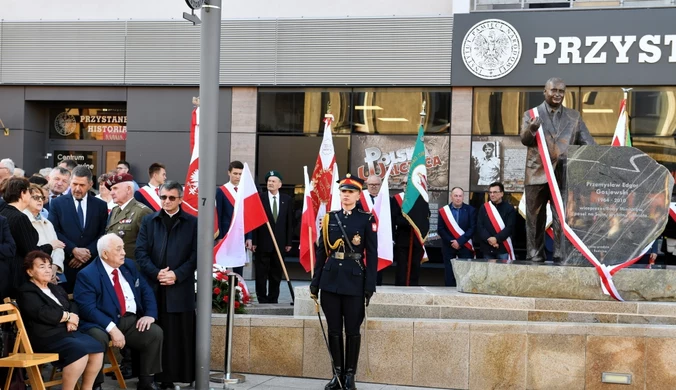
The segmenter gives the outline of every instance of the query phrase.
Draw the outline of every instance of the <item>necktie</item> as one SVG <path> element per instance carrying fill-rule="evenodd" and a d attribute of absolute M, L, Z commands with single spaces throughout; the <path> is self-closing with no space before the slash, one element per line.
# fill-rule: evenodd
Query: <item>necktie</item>
<path fill-rule="evenodd" d="M 278 208 L 276 198 L 276 196 L 273 196 L 273 207 L 272 209 L 273 219 L 276 223 L 277 220 L 278 214 Z"/>
<path fill-rule="evenodd" d="M 156 187 L 155 190 L 156 193 L 159 197 L 159 187 Z"/>
<path fill-rule="evenodd" d="M 234 189 L 235 193 L 236 192 L 238 191 L 238 187 L 235 186 Z"/>
<path fill-rule="evenodd" d="M 80 224 L 83 230 L 85 228 L 85 224 L 84 215 L 82 207 L 82 199 L 77 199 L 78 203 L 77 209 L 77 213 Z"/>
<path fill-rule="evenodd" d="M 124 316 L 126 312 L 126 304 L 124 296 L 121 285 L 119 280 L 118 269 L 114 269 L 112 272 L 113 278 L 113 284 L 116 295 L 120 305 L 121 311 L 121 316 Z"/>

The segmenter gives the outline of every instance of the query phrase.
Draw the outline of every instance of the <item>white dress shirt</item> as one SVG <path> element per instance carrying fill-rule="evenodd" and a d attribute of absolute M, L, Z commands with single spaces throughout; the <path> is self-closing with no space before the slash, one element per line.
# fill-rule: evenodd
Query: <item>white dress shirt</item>
<path fill-rule="evenodd" d="M 132 289 L 130 285 L 121 272 L 118 268 L 118 276 L 119 280 L 125 300 L 126 313 L 136 313 L 137 307 Z M 112 273 L 115 268 L 112 267 L 105 262 L 106 261 L 101 260 L 103 266 L 107 274 L 112 285 L 114 286 L 113 275 Z M 109 332 L 116 326 L 114 322 L 111 321 L 109 325 L 106 327 L 106 331 Z"/>

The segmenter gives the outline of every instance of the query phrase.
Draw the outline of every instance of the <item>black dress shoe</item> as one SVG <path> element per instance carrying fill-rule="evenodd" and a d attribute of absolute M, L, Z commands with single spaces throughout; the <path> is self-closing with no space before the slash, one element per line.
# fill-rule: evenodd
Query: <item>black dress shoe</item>
<path fill-rule="evenodd" d="M 162 382 L 160 385 L 160 389 L 169 389 L 173 390 L 175 386 L 173 382 Z"/>
<path fill-rule="evenodd" d="M 268 299 L 264 297 L 258 297 L 257 299 L 259 304 L 265 303 L 269 303 Z"/>
<path fill-rule="evenodd" d="M 120 370 L 124 379 L 130 379 L 134 377 L 131 366 L 124 365 L 120 365 Z"/>
<path fill-rule="evenodd" d="M 155 382 L 151 382 L 146 384 L 141 384 L 140 382 L 138 383 L 137 384 L 137 390 L 158 390 L 160 389 Z"/>
<path fill-rule="evenodd" d="M 102 388 L 101 384 L 95 384 L 92 389 L 95 390 L 102 390 Z"/>

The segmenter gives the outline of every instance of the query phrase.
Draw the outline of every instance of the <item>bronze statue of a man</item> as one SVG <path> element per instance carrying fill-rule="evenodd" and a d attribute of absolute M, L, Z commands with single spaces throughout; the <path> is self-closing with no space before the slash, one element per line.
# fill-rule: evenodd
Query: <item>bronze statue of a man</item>
<path fill-rule="evenodd" d="M 546 82 L 544 92 L 544 102 L 537 107 L 539 118 L 532 117 L 529 110 L 524 113 L 520 135 L 522 144 L 528 147 L 525 172 L 526 219 L 527 245 L 527 260 L 535 262 L 543 262 L 545 258 L 544 243 L 546 216 L 546 205 L 552 198 L 540 154 L 537 147 L 536 134 L 540 126 L 542 126 L 551 161 L 557 181 L 561 187 L 563 180 L 563 165 L 570 145 L 596 145 L 578 111 L 564 107 L 562 104 L 567 86 L 561 78 L 551 78 Z M 560 262 L 563 255 L 561 251 L 562 236 L 561 225 L 557 214 L 552 208 L 554 239 L 554 262 Z"/>

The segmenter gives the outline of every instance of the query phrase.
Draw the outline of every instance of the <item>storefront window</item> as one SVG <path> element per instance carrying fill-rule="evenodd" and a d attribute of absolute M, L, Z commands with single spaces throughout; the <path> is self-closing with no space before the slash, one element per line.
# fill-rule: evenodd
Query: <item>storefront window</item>
<path fill-rule="evenodd" d="M 672 174 L 672 175 L 676 174 L 676 139 L 673 137 L 632 137 L 633 146 L 648 154 L 659 163 L 667 167 Z"/>
<path fill-rule="evenodd" d="M 451 90 L 423 90 L 391 88 L 383 89 L 355 89 L 353 96 L 353 130 L 357 133 L 384 134 L 417 134 L 420 123 L 420 115 L 424 101 L 426 116 L 423 123 L 425 133 L 448 133 L 450 128 L 451 96 Z"/>
<path fill-rule="evenodd" d="M 485 136 L 490 135 L 519 135 L 523 113 L 528 110 L 539 105 L 544 101 L 543 88 L 505 88 L 501 89 L 485 88 L 475 88 L 474 93 L 473 116 L 473 134 Z M 568 87 L 564 98 L 563 105 L 569 108 L 577 109 L 578 87 Z"/>
<path fill-rule="evenodd" d="M 273 90 L 259 89 L 258 98 L 258 133 L 301 133 L 319 134 L 323 133 L 324 125 L 324 116 L 329 108 L 334 117 L 333 128 L 333 133 L 350 133 L 351 110 L 350 106 L 351 94 L 349 89 L 311 89 Z"/>
<path fill-rule="evenodd" d="M 78 107 L 74 108 L 56 108 L 50 109 L 50 139 L 55 140 L 88 140 L 111 141 L 125 141 L 127 133 L 127 113 L 126 108 L 89 108 Z"/>
<path fill-rule="evenodd" d="M 262 184 L 266 172 L 273 170 L 279 171 L 283 177 L 283 185 L 304 185 L 303 166 L 307 166 L 310 176 L 315 165 L 322 140 L 321 136 L 286 136 L 262 135 L 258 137 L 257 170 L 257 184 Z M 334 149 L 340 175 L 344 175 L 347 171 L 348 165 L 348 155 L 350 136 L 333 136 Z"/>
<path fill-rule="evenodd" d="M 628 92 L 628 101 L 627 105 L 630 121 L 629 127 L 631 135 L 658 136 L 673 136 L 676 132 L 676 87 L 637 87 Z M 581 89 L 582 103 L 582 114 L 585 122 L 593 135 L 601 135 L 612 136 L 618 119 L 620 103 L 623 97 L 623 90 L 619 87 L 590 87 Z"/>
<path fill-rule="evenodd" d="M 55 150 L 53 156 L 53 166 L 56 166 L 60 163 L 66 160 L 73 160 L 79 165 L 85 165 L 91 170 L 94 178 L 95 178 L 101 173 L 100 168 L 98 165 L 98 150 L 92 150 L 82 151 L 78 150 Z"/>

